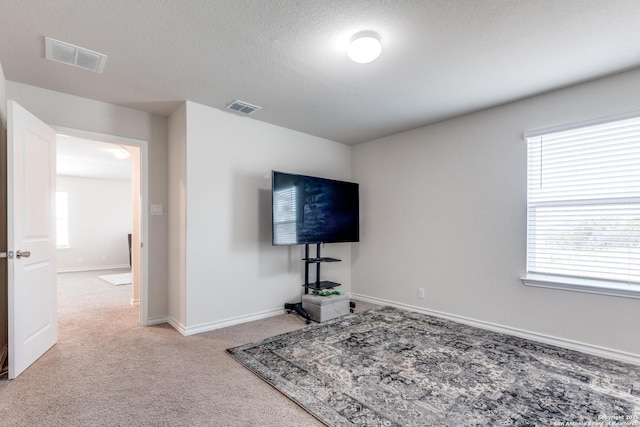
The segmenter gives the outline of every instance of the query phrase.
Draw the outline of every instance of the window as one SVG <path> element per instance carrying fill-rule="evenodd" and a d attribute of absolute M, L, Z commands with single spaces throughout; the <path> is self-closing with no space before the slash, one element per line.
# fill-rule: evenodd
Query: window
<path fill-rule="evenodd" d="M 522 280 L 528 285 L 551 287 L 640 298 L 640 117 L 563 131 L 527 136 L 528 150 L 527 276 Z"/>
<path fill-rule="evenodd" d="M 68 192 L 56 192 L 56 243 L 57 248 L 69 248 L 68 223 Z"/>

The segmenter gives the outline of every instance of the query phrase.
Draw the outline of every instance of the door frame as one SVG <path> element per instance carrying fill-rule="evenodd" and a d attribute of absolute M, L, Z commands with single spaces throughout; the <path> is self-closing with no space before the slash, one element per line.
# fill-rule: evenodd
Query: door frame
<path fill-rule="evenodd" d="M 56 133 L 103 142 L 136 147 L 140 149 L 140 161 L 138 166 L 140 177 L 140 212 L 139 216 L 141 236 L 140 237 L 140 292 L 139 321 L 140 325 L 145 326 L 149 325 L 148 300 L 148 277 L 149 253 L 147 244 L 148 238 L 148 141 L 137 139 L 89 131 L 75 129 L 57 126 L 52 126 Z"/>
<path fill-rule="evenodd" d="M 7 216 L 8 175 L 7 153 L 8 135 L 7 124 L 1 116 L 0 119 L 0 234 L 4 234 L 4 238 L 0 239 L 0 252 L 8 252 L 8 225 Z M 6 346 L 8 350 L 8 258 L 0 258 L 0 354 Z M 0 373 L 2 370 L 2 359 L 0 356 Z M 8 377 L 8 370 L 5 375 Z M 8 352 L 5 356 L 8 356 Z"/>

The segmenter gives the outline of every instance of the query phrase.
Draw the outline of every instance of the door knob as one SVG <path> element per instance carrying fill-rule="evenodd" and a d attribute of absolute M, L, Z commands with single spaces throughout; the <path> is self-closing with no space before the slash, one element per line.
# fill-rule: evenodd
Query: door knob
<path fill-rule="evenodd" d="M 31 256 L 30 251 L 25 251 L 17 250 L 16 253 L 16 258 L 19 259 L 23 257 L 27 258 Z"/>

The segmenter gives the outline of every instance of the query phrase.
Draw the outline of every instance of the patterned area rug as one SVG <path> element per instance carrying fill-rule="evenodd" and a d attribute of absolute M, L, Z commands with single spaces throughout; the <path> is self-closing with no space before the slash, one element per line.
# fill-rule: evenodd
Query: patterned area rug
<path fill-rule="evenodd" d="M 613 361 L 472 327 L 441 319 L 388 307 L 381 307 L 250 344 L 226 350 L 238 361 L 329 426 L 512 426 L 640 426 L 640 366 Z"/>

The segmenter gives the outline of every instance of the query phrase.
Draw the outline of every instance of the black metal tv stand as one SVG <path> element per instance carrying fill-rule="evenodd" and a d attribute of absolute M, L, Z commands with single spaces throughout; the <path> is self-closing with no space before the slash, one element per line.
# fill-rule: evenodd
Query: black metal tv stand
<path fill-rule="evenodd" d="M 321 243 L 316 244 L 316 258 L 311 258 L 309 254 L 309 244 L 305 244 L 305 256 L 302 261 L 305 261 L 305 283 L 302 285 L 305 289 L 304 293 L 309 294 L 309 289 L 316 290 L 328 289 L 340 286 L 339 283 L 328 281 L 320 281 L 320 265 L 324 262 L 340 262 L 340 259 L 325 257 L 321 257 Z M 302 306 L 302 302 L 296 303 L 285 303 L 285 310 L 289 313 L 294 311 L 306 319 L 306 323 L 309 324 L 311 320 L 310 316 Z M 316 281 L 312 283 L 309 282 L 309 268 L 311 264 L 316 264 Z"/>

